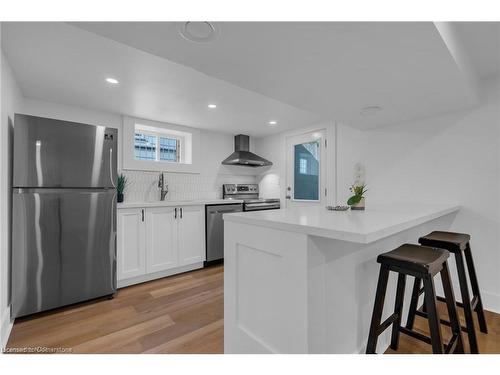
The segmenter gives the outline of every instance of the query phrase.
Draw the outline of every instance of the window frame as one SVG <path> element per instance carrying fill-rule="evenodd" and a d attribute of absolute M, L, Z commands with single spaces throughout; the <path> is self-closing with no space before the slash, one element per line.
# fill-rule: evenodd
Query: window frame
<path fill-rule="evenodd" d="M 167 123 L 124 116 L 123 119 L 122 146 L 122 154 L 123 158 L 122 169 L 127 170 L 162 171 L 190 173 L 200 173 L 199 169 L 200 155 L 200 130 L 198 129 L 175 124 Z M 135 158 L 135 136 L 136 132 L 156 137 L 156 160 L 141 160 Z M 172 138 L 180 140 L 180 150 L 179 161 L 159 160 L 160 156 L 160 146 L 159 148 L 160 137 Z"/>
<path fill-rule="evenodd" d="M 185 139 L 185 137 L 173 134 L 166 131 L 165 132 L 146 130 L 137 129 L 137 125 L 136 123 L 134 134 L 134 158 L 135 160 L 151 162 L 170 163 L 184 163 L 185 157 L 183 154 Z M 135 152 L 135 135 L 139 133 L 143 135 L 153 137 L 156 139 L 155 158 L 154 160 L 142 159 L 137 159 Z M 176 156 L 177 160 L 167 160 L 161 159 L 160 138 L 175 139 L 177 144 L 176 151 L 177 149 Z"/>

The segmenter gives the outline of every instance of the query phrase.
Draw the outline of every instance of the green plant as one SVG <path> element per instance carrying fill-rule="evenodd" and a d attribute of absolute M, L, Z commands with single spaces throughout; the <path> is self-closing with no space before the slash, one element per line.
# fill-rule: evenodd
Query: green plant
<path fill-rule="evenodd" d="M 360 202 L 367 190 L 365 184 L 360 184 L 362 185 L 351 185 L 350 190 L 354 195 L 349 198 L 347 202 L 348 205 L 351 206 L 356 204 Z"/>
<path fill-rule="evenodd" d="M 116 187 L 118 195 L 119 194 L 123 194 L 125 189 L 128 182 L 127 177 L 122 174 L 121 173 L 118 177 L 117 182 L 117 187 Z"/>

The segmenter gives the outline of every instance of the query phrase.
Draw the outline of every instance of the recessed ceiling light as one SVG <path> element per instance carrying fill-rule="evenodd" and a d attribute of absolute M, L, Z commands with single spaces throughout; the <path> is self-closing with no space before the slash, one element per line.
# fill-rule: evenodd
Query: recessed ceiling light
<path fill-rule="evenodd" d="M 178 29 L 180 35 L 184 38 L 189 41 L 200 43 L 206 43 L 211 41 L 215 39 L 218 33 L 217 27 L 213 24 L 209 22 L 186 22 L 180 24 Z"/>
<path fill-rule="evenodd" d="M 360 114 L 363 116 L 372 116 L 376 114 L 382 110 L 382 108 L 378 106 L 368 106 L 361 109 Z"/>
<path fill-rule="evenodd" d="M 217 105 L 215 104 L 208 104 L 208 108 L 213 109 L 217 108 Z"/>
<path fill-rule="evenodd" d="M 269 124 L 271 126 L 276 126 L 277 125 L 277 121 L 272 120 L 274 121 L 269 121 L 268 125 Z"/>
<path fill-rule="evenodd" d="M 111 84 L 117 84 L 120 82 L 117 79 L 113 78 L 109 78 L 111 77 L 105 79 L 106 81 L 107 82 Z"/>

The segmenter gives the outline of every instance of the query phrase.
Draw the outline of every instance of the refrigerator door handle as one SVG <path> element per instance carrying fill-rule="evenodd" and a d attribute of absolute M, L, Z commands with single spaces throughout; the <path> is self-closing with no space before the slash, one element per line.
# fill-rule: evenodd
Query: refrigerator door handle
<path fill-rule="evenodd" d="M 116 186 L 114 182 L 112 173 L 113 167 L 112 163 L 113 157 L 113 150 L 111 147 L 110 149 L 109 164 L 110 180 L 113 187 L 114 188 L 116 188 Z"/>

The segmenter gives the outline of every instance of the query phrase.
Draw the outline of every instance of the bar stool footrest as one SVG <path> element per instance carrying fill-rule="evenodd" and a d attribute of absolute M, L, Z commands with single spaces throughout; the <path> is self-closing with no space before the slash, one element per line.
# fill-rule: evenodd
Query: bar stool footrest
<path fill-rule="evenodd" d="M 394 313 L 392 315 L 388 317 L 385 321 L 378 326 L 377 331 L 377 335 L 379 335 L 383 332 L 392 324 L 398 319 L 398 314 Z"/>
<path fill-rule="evenodd" d="M 419 309 L 415 311 L 415 315 L 428 319 L 428 314 L 420 309 Z M 446 326 L 451 327 L 451 323 L 448 321 L 444 319 L 440 319 L 440 323 Z M 468 332 L 466 327 L 461 325 L 461 330 L 464 332 Z"/>
<path fill-rule="evenodd" d="M 401 326 L 399 329 L 401 333 L 405 334 L 409 336 L 424 342 L 428 344 L 431 344 L 431 338 L 425 335 L 420 333 L 413 330 L 411 330 L 405 327 Z"/>
<path fill-rule="evenodd" d="M 425 335 L 420 333 L 413 330 L 411 330 L 403 326 L 402 325 L 399 329 L 400 332 L 414 338 L 424 342 L 428 344 L 431 344 L 431 338 Z M 453 353 L 456 349 L 458 342 L 458 336 L 457 334 L 453 334 L 448 344 L 445 344 L 445 354 Z"/>

